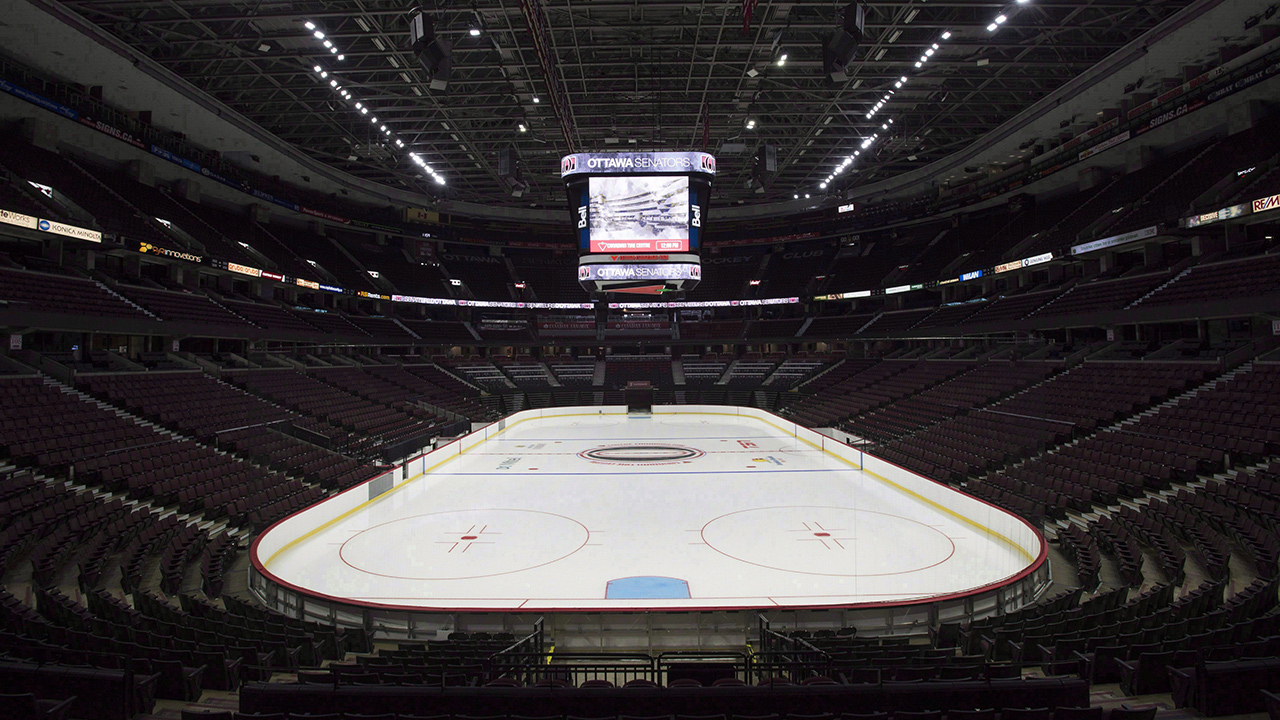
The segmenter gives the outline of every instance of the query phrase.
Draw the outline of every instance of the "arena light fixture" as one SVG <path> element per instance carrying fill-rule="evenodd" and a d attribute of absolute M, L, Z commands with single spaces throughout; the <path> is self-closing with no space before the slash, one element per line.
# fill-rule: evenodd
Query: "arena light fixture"
<path fill-rule="evenodd" d="M 527 126 L 523 123 L 519 123 L 518 126 L 519 132 L 523 133 L 527 132 Z"/>
<path fill-rule="evenodd" d="M 317 29 L 314 23 L 310 21 L 306 21 L 304 26 L 307 30 L 311 31 Z"/>
<path fill-rule="evenodd" d="M 910 78 L 907 74 L 902 74 L 894 83 L 891 89 L 865 113 L 865 119 L 871 120 L 880 112 L 896 92 L 909 82 Z M 923 50 L 918 60 L 914 62 L 914 68 L 921 69 L 941 47 L 941 42 L 951 39 L 953 33 L 949 30 L 943 30 L 939 35 L 937 41 L 929 43 Z M 826 179 L 828 184 L 836 174 L 844 171 L 862 149 L 868 149 L 878 138 L 878 133 L 863 140 L 860 145 L 846 161 L 837 167 L 836 173 Z M 1001 13 L 987 30 L 994 31 L 1009 18 Z M 785 54 L 781 47 L 781 37 L 775 40 L 774 50 L 780 59 Z M 881 130 L 886 132 L 893 123 L 892 117 L 881 122 Z M 1029 0 L 1017 0 L 1018 4 L 1024 4 Z M 889 41 L 897 40 L 896 36 Z"/>

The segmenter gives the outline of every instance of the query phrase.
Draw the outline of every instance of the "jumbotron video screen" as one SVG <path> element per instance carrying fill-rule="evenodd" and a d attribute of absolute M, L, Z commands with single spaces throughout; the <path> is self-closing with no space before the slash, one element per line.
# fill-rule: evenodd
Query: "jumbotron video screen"
<path fill-rule="evenodd" d="M 599 176 L 589 178 L 589 223 L 591 251 L 607 253 L 624 252 L 689 252 L 689 181 L 687 176 Z"/>
<path fill-rule="evenodd" d="M 579 153 L 562 157 L 562 173 L 579 242 L 579 281 L 592 296 L 602 293 L 663 294 L 674 300 L 698 284 L 701 274 L 699 251 L 715 169 L 715 157 L 703 152 L 620 152 L 612 153 Z"/>

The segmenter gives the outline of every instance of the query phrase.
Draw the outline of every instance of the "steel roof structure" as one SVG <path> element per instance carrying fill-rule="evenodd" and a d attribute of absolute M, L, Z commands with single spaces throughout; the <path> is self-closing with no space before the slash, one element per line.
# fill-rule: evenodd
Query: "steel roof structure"
<path fill-rule="evenodd" d="M 437 35 L 452 44 L 452 73 L 446 90 L 435 89 L 408 45 L 412 5 L 386 0 L 216 0 L 63 0 L 63 4 L 309 155 L 355 175 L 407 189 L 498 206 L 562 205 L 558 159 L 568 151 L 707 149 L 720 159 L 715 203 L 775 201 L 820 191 L 819 184 L 856 149 L 861 153 L 831 189 L 869 182 L 924 166 L 968 145 L 1190 4 L 1191 0 L 872 0 L 866 3 L 866 35 L 841 82 L 824 75 L 822 47 L 839 24 L 844 2 L 759 0 L 746 24 L 741 0 L 523 0 L 425 1 L 420 9 L 435 20 Z M 529 189 L 515 198 L 499 177 L 499 152 L 514 147 Z M 778 173 L 762 185 L 752 182 L 753 156 L 763 143 L 777 146 Z M 438 185 L 406 156 L 415 151 L 446 183 Z M 888 95 L 888 103 L 870 120 L 866 115 Z M 991 32 L 996 16 L 1007 17 Z"/>

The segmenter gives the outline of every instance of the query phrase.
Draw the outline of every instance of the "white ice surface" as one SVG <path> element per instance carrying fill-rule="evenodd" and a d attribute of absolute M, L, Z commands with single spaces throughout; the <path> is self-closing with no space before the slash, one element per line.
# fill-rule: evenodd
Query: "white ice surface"
<path fill-rule="evenodd" d="M 1017 548 L 757 419 L 714 415 L 676 415 L 635 418 L 616 416 L 541 418 L 519 423 L 426 475 L 410 481 L 274 557 L 266 568 L 279 579 L 316 593 L 368 603 L 419 608 L 536 609 L 724 608 L 892 603 L 960 593 L 1009 579 L 1032 562 Z M 637 576 L 671 577 L 688 582 L 689 599 L 605 599 L 608 581 Z M 690 449 L 691 459 L 635 464 L 590 460 L 579 453 L 616 445 L 669 445 Z"/>

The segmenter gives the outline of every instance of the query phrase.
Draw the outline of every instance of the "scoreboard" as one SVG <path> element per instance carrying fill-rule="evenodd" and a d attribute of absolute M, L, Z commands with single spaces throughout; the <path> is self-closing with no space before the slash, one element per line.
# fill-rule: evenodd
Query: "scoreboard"
<path fill-rule="evenodd" d="M 590 293 L 662 294 L 683 292 L 693 288 L 701 278 L 700 245 L 716 164 L 713 155 L 701 152 L 620 152 L 616 153 L 578 153 L 563 157 L 561 168 L 579 245 L 579 283 Z"/>

